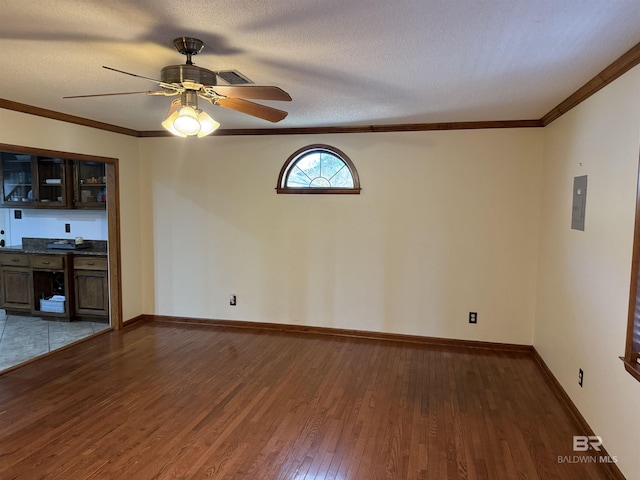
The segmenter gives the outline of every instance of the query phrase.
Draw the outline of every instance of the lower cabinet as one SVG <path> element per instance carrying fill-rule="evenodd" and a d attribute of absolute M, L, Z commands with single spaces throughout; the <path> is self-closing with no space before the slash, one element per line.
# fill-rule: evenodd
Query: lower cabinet
<path fill-rule="evenodd" d="M 32 312 L 40 316 L 54 318 L 68 321 L 72 319 L 74 312 L 74 297 L 72 289 L 72 279 L 69 267 L 69 256 L 63 255 L 47 254 L 49 255 L 28 254 L 31 270 L 34 299 Z M 55 298 L 64 298 L 64 301 L 56 301 Z"/>
<path fill-rule="evenodd" d="M 108 264 L 106 256 L 47 255 L 17 252 L 0 252 L 0 304 L 5 310 L 19 314 L 30 314 L 70 321 L 75 318 L 85 317 L 108 321 L 109 311 L 108 280 Z M 64 301 L 56 302 L 54 296 L 64 297 Z"/>
<path fill-rule="evenodd" d="M 76 305 L 76 314 L 81 315 L 97 317 L 108 317 L 109 311 L 107 263 L 106 257 L 74 257 L 74 278 Z"/>
<path fill-rule="evenodd" d="M 1 271 L 3 291 L 3 305 L 8 308 L 30 312 L 32 307 L 32 290 L 31 273 L 28 269 L 6 268 L 2 267 Z"/>

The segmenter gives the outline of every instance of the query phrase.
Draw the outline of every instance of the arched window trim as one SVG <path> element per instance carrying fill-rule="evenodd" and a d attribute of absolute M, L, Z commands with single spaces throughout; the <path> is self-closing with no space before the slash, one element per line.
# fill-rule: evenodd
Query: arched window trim
<path fill-rule="evenodd" d="M 277 193 L 282 194 L 359 194 L 361 190 L 358 173 L 353 163 L 348 156 L 338 149 L 329 145 L 323 144 L 313 144 L 301 148 L 288 157 L 280 172 L 276 189 Z M 329 188 L 307 187 L 285 187 L 290 170 L 304 154 L 319 150 L 328 152 L 340 158 L 345 164 L 349 170 L 353 179 L 353 188 Z"/>

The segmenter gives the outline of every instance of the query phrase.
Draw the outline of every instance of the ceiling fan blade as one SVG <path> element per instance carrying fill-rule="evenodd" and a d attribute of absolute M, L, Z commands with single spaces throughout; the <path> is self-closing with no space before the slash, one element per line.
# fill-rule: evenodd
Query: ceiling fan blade
<path fill-rule="evenodd" d="M 100 97 L 107 96 L 130 95 L 136 94 L 159 95 L 173 95 L 173 92 L 167 92 L 162 90 L 160 91 L 149 91 L 127 92 L 111 93 L 82 95 L 68 96 L 63 97 L 63 99 L 79 98 Z"/>
<path fill-rule="evenodd" d="M 140 75 L 131 73 L 106 66 L 102 66 L 102 68 L 107 69 L 113 71 L 131 76 L 148 80 L 156 83 L 160 85 L 164 84 L 161 81 L 147 77 Z"/>
<path fill-rule="evenodd" d="M 288 101 L 292 100 L 291 96 L 286 92 L 280 88 L 275 86 L 238 85 L 237 85 L 219 85 L 215 86 L 209 86 L 205 87 L 205 90 L 212 91 L 221 96 L 235 98 L 244 98 L 265 100 Z"/>
<path fill-rule="evenodd" d="M 215 101 L 215 103 L 223 107 L 260 118 L 274 123 L 284 119 L 288 114 L 287 112 L 270 107 L 251 102 L 238 98 L 222 98 Z"/>

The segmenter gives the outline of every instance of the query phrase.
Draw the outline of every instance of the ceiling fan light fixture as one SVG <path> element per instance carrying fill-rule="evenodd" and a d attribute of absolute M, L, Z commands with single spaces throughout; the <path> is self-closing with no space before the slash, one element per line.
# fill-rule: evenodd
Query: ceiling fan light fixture
<path fill-rule="evenodd" d="M 167 117 L 161 124 L 165 129 L 176 136 L 185 137 L 197 135 L 200 138 L 208 135 L 214 132 L 220 125 L 220 124 L 204 111 L 189 105 L 183 105 L 182 99 L 175 99 L 172 103 L 167 113 Z"/>
<path fill-rule="evenodd" d="M 166 118 L 161 124 L 166 130 L 173 134 L 177 136 L 186 137 L 187 135 L 176 130 L 173 124 L 179 113 L 182 104 L 180 98 L 172 102 L 168 111 Z"/>
<path fill-rule="evenodd" d="M 197 135 L 200 131 L 200 124 L 196 110 L 190 106 L 183 106 L 179 111 L 177 116 L 173 121 L 173 128 L 182 134 L 189 136 Z"/>
<path fill-rule="evenodd" d="M 200 130 L 197 135 L 200 138 L 208 135 L 212 133 L 221 125 L 216 121 L 204 111 L 200 110 L 199 111 L 197 119 L 200 124 Z"/>

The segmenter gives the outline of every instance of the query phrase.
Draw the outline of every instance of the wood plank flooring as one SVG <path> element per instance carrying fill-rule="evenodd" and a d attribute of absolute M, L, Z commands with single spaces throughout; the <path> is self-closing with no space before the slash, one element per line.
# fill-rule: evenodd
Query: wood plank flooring
<path fill-rule="evenodd" d="M 305 479 L 312 480 L 429 479 L 537 479 L 580 480 L 605 478 L 596 464 L 558 463 L 558 456 L 573 456 L 572 437 L 580 433 L 549 387 L 529 354 L 497 352 L 477 349 L 435 347 L 416 344 L 320 335 L 153 322 L 102 335 L 0 377 L 0 479 L 133 479 Z"/>

